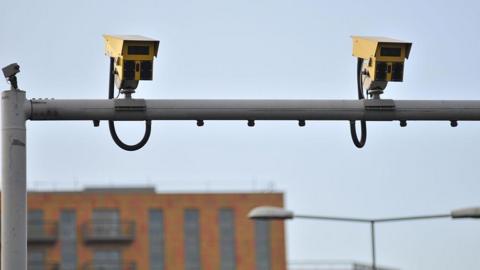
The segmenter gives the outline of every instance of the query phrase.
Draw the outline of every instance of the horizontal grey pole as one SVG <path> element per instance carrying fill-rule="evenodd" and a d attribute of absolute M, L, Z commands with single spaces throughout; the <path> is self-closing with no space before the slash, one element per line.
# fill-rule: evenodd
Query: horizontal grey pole
<path fill-rule="evenodd" d="M 452 218 L 451 214 L 426 215 L 420 216 L 414 216 L 398 217 L 390 218 L 368 219 L 359 218 L 345 217 L 319 216 L 305 215 L 296 215 L 295 213 L 294 218 L 307 219 L 327 220 L 334 221 L 358 222 L 367 223 L 379 223 L 394 222 L 405 221 L 422 220 L 435 219 Z"/>
<path fill-rule="evenodd" d="M 437 215 L 433 215 L 415 216 L 404 217 L 390 218 L 385 218 L 372 220 L 377 223 L 383 222 L 381 223 L 388 222 L 406 221 L 419 220 L 435 219 L 448 218 L 452 218 L 452 215 L 450 214 L 441 214 Z"/>
<path fill-rule="evenodd" d="M 294 218 L 299 219 L 311 219 L 322 220 L 335 221 L 354 222 L 366 223 L 370 223 L 374 220 L 358 218 L 342 217 L 322 216 L 302 215 L 294 215 Z"/>
<path fill-rule="evenodd" d="M 407 120 L 465 120 L 476 121 L 480 120 L 480 101 L 450 101 L 428 100 L 370 100 L 366 101 L 354 100 L 172 100 L 143 100 L 139 99 L 129 100 L 68 100 L 34 99 L 26 103 L 26 110 L 27 118 L 31 120 L 128 120 L 132 121 L 143 120 L 357 120 L 380 121 Z"/>

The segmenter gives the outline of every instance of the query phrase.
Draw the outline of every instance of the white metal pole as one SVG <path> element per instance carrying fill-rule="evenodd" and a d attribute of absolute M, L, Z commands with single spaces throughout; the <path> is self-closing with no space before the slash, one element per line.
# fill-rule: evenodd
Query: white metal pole
<path fill-rule="evenodd" d="M 430 121 L 480 121 L 480 101 L 404 100 L 336 100 L 167 100 L 145 100 L 139 99 L 123 100 L 68 100 L 32 99 L 29 106 L 31 110 L 30 120 L 127 120 L 135 121 L 152 120 L 331 120 L 335 121 L 344 120 L 391 121 L 397 120 Z"/>
<path fill-rule="evenodd" d="M 27 229 L 26 222 L 27 218 L 26 169 L 26 115 L 25 110 L 26 96 L 24 91 L 16 90 L 12 90 L 2 92 L 1 110 L 2 114 L 2 184 L 1 209 L 2 213 L 1 226 L 1 269 L 6 270 L 27 270 Z"/>

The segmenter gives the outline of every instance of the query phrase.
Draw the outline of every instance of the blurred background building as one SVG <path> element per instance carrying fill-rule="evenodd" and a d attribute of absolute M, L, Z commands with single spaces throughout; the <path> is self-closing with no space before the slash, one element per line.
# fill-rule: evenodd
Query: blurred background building
<path fill-rule="evenodd" d="M 88 188 L 81 191 L 30 192 L 28 196 L 28 270 L 140 270 L 201 270 L 286 270 L 286 262 L 284 230 L 283 222 L 252 221 L 247 218 L 248 211 L 256 206 L 265 205 L 283 206 L 283 194 L 278 192 L 264 193 L 156 193 L 153 188 Z"/>

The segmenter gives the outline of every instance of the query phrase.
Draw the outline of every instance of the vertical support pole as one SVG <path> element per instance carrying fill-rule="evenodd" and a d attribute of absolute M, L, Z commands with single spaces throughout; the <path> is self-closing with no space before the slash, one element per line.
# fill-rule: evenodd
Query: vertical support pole
<path fill-rule="evenodd" d="M 372 258 L 372 269 L 375 270 L 377 269 L 376 264 L 376 254 L 375 237 L 375 221 L 370 221 L 371 233 L 371 240 Z"/>
<path fill-rule="evenodd" d="M 27 204 L 26 181 L 26 120 L 25 109 L 26 95 L 24 91 L 16 90 L 2 91 L 1 110 L 2 114 L 1 119 L 2 145 L 2 183 L 1 206 L 1 269 L 6 270 L 27 270 Z"/>

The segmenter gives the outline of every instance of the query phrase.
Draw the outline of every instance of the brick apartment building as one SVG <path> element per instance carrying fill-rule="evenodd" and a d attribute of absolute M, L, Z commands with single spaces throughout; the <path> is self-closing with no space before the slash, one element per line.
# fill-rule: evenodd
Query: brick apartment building
<path fill-rule="evenodd" d="M 28 197 L 28 270 L 202 270 L 286 270 L 286 260 L 283 222 L 251 221 L 246 216 L 250 209 L 260 205 L 283 206 L 283 193 L 157 193 L 151 188 L 118 188 L 113 189 L 88 189 L 76 192 L 29 192 Z"/>

